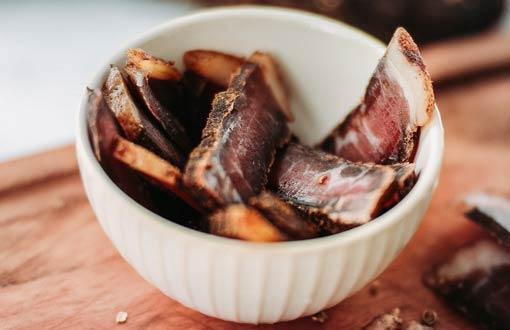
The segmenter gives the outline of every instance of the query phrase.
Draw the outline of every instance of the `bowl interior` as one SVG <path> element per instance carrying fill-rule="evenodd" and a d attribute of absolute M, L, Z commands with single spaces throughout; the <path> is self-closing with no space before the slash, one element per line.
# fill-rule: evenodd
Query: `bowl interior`
<path fill-rule="evenodd" d="M 159 31 L 148 35 L 136 45 L 160 57 L 174 61 L 182 69 L 182 55 L 185 51 L 198 48 L 222 51 L 245 56 L 256 50 L 267 51 L 274 55 L 280 64 L 291 94 L 291 104 L 296 120 L 292 127 L 295 133 L 307 144 L 317 143 L 359 102 L 370 75 L 384 50 L 381 44 L 347 26 L 328 30 L 327 24 L 317 25 L 303 24 L 302 21 L 290 19 L 284 15 L 279 17 L 250 14 L 246 13 L 242 15 L 205 15 L 199 20 L 194 20 L 169 28 L 161 27 Z M 116 58 L 116 64 L 123 65 L 124 58 Z"/>
<path fill-rule="evenodd" d="M 185 51 L 199 48 L 217 50 L 245 56 L 256 50 L 268 51 L 275 56 L 281 66 L 285 80 L 290 90 L 292 110 L 296 119 L 292 126 L 293 132 L 305 143 L 312 145 L 323 139 L 349 112 L 359 102 L 372 72 L 385 49 L 383 44 L 364 33 L 341 23 L 315 15 L 289 10 L 256 8 L 250 8 L 212 10 L 171 21 L 145 33 L 122 48 L 100 71 L 89 86 L 99 88 L 105 77 L 109 64 L 123 65 L 125 60 L 125 49 L 140 47 L 159 57 L 174 61 L 179 68 L 183 69 L 182 56 Z M 416 161 L 418 170 L 422 172 L 416 185 L 408 196 L 383 217 L 405 203 L 410 205 L 408 200 L 426 192 L 431 181 L 436 180 L 442 154 L 442 130 L 439 116 L 436 109 L 432 122 L 421 131 L 421 138 Z M 93 158 L 86 136 L 84 101 L 79 122 L 78 143 L 84 143 L 89 157 Z M 368 225 L 383 225 L 372 222 Z M 343 234 L 360 229 L 356 228 Z"/>

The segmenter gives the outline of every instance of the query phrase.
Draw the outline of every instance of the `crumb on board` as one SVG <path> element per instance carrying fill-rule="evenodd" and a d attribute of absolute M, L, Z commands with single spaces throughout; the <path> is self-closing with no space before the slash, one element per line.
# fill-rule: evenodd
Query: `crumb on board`
<path fill-rule="evenodd" d="M 400 317 L 400 308 L 394 308 L 390 313 L 386 313 L 378 316 L 373 319 L 369 324 L 365 325 L 362 329 L 367 330 L 396 330 L 401 328 L 403 321 Z"/>
<path fill-rule="evenodd" d="M 431 326 L 435 325 L 438 319 L 437 313 L 433 310 L 427 309 L 423 311 L 422 315 L 421 320 L 424 325 Z"/>
<path fill-rule="evenodd" d="M 372 282 L 369 287 L 369 294 L 372 296 L 376 296 L 379 292 L 380 286 L 380 282 L 377 280 L 376 280 Z"/>
<path fill-rule="evenodd" d="M 320 323 L 324 323 L 328 318 L 328 316 L 326 312 L 325 311 L 321 311 L 311 316 L 312 321 Z"/>
<path fill-rule="evenodd" d="M 128 313 L 124 311 L 121 311 L 117 313 L 116 318 L 116 323 L 118 324 L 122 324 L 126 322 L 128 317 Z"/>

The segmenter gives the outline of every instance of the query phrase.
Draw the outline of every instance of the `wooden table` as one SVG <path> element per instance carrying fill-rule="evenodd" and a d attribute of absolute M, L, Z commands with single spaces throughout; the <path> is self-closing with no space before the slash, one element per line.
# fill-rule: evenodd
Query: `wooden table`
<path fill-rule="evenodd" d="M 128 328 L 250 329 L 256 326 L 235 324 L 207 317 L 184 307 L 168 298 L 144 281 L 118 254 L 100 228 L 84 194 L 77 169 L 73 146 L 69 146 L 26 158 L 0 164 L 0 329 L 83 328 L 87 329 Z M 379 278 L 377 294 L 373 295 L 368 287 L 327 311 L 329 318 L 323 325 L 306 318 L 282 324 L 260 326 L 261 328 L 328 329 L 355 329 L 365 324 L 375 316 L 399 306 L 405 318 L 419 319 L 423 310 L 428 308 L 437 311 L 439 319 L 436 329 L 471 329 L 472 326 L 451 310 L 422 285 L 421 276 L 430 266 L 448 256 L 453 250 L 483 234 L 477 226 L 464 219 L 459 203 L 463 194 L 474 189 L 486 189 L 496 192 L 510 192 L 510 72 L 441 89 L 437 93 L 446 131 L 446 148 L 440 183 L 431 205 L 417 233 L 401 254 Z M 122 310 L 129 313 L 128 321 L 120 326 L 115 323 L 116 313 Z"/>

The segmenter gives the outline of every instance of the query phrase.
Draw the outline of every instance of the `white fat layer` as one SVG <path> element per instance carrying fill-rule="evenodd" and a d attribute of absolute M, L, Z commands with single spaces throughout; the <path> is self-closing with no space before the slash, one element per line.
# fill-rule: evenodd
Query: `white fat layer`
<path fill-rule="evenodd" d="M 350 144 L 354 145 L 355 147 L 358 143 L 358 137 L 357 132 L 353 131 L 354 130 L 349 130 L 343 139 L 336 141 L 336 153 L 339 154 L 344 147 Z"/>
<path fill-rule="evenodd" d="M 489 194 L 482 192 L 470 192 L 465 198 L 465 202 L 467 206 L 472 207 L 477 209 L 481 212 L 487 215 L 496 221 L 500 225 L 510 232 L 510 200 L 499 196 Z"/>
<path fill-rule="evenodd" d="M 427 123 L 429 117 L 427 113 L 428 101 L 428 96 L 425 87 L 425 74 L 419 66 L 409 62 L 408 58 L 403 53 L 398 40 L 399 36 L 397 32 L 388 45 L 384 59 L 385 67 L 389 75 L 398 82 L 398 85 L 402 88 L 405 97 L 409 105 L 410 117 L 410 123 L 415 126 L 422 126 Z"/>
<path fill-rule="evenodd" d="M 372 145 L 375 150 L 379 150 L 380 142 L 381 142 L 379 137 L 374 134 L 371 128 L 367 123 L 367 121 L 362 121 L 362 131 L 365 136 L 370 144 Z"/>
<path fill-rule="evenodd" d="M 439 278 L 449 281 L 461 280 L 470 274 L 476 271 L 481 271 L 486 273 L 490 272 L 492 268 L 504 265 L 510 264 L 510 252 L 506 250 L 497 244 L 489 241 L 480 241 L 474 245 L 460 250 L 457 253 L 449 262 L 440 267 L 438 271 Z"/>

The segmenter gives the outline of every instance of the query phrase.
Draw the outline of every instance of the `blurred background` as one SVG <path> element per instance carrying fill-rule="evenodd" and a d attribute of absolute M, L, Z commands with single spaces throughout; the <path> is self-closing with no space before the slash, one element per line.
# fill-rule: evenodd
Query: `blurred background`
<path fill-rule="evenodd" d="M 86 83 L 104 60 L 134 35 L 169 19 L 215 5 L 265 4 L 298 8 L 317 12 L 352 24 L 386 41 L 396 26 L 402 25 L 408 29 L 422 47 L 426 62 L 436 83 L 436 88 L 442 91 L 442 99 L 448 112 L 445 116 L 457 116 L 446 129 L 468 132 L 466 138 L 481 139 L 497 138 L 499 142 L 510 142 L 510 17 L 506 0 L 307 0 L 212 0 L 174 1 L 152 0 L 143 1 L 123 0 L 99 1 L 4 1 L 0 2 L 0 62 L 3 66 L 0 76 L 0 106 L 3 126 L 0 130 L 0 161 L 73 142 L 74 120 Z M 485 110 L 483 121 L 463 120 L 466 107 Z M 460 87 L 463 93 L 453 92 Z"/>

